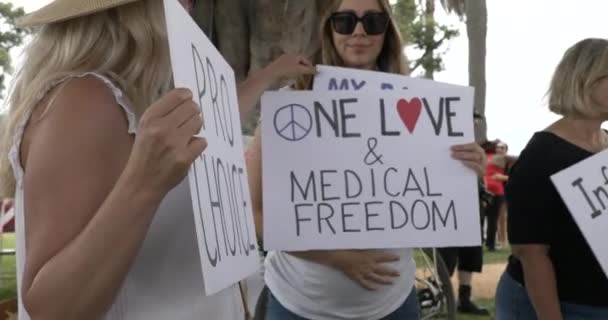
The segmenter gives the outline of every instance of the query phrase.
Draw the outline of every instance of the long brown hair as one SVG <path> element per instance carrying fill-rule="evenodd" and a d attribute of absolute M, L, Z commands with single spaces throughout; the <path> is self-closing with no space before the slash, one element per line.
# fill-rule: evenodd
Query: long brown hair
<path fill-rule="evenodd" d="M 377 63 L 379 71 L 396 74 L 408 75 L 410 71 L 404 51 L 403 41 L 393 15 L 391 6 L 388 0 L 377 0 L 383 11 L 388 14 L 390 18 L 388 28 L 386 32 L 383 47 L 377 59 Z M 339 55 L 333 42 L 333 30 L 330 21 L 331 16 L 340 6 L 343 0 L 327 0 L 320 9 L 320 26 L 319 31 L 320 47 L 317 54 L 313 58 L 314 63 L 335 66 L 344 66 L 344 62 Z M 306 76 L 299 79 L 296 84 L 296 89 L 304 90 L 312 88 L 313 76 Z"/>

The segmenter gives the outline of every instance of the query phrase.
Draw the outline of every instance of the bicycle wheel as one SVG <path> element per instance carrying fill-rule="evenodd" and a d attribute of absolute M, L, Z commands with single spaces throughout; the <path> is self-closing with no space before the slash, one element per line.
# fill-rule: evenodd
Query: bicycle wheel
<path fill-rule="evenodd" d="M 420 249 L 416 251 L 415 257 L 417 266 L 416 275 L 416 288 L 420 307 L 421 319 L 439 319 L 456 320 L 456 302 L 448 270 L 443 260 L 437 251 L 433 249 Z"/>

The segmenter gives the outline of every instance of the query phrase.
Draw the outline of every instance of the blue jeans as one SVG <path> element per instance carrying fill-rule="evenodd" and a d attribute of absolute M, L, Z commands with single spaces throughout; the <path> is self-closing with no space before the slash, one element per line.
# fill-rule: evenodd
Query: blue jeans
<path fill-rule="evenodd" d="M 414 288 L 403 304 L 396 310 L 394 312 L 383 318 L 380 320 L 420 320 L 418 300 L 415 288 Z M 281 305 L 269 291 L 269 298 L 266 311 L 266 320 L 309 320 L 293 313 Z"/>
<path fill-rule="evenodd" d="M 496 298 L 496 320 L 537 320 L 535 310 L 527 293 L 526 288 L 512 278 L 506 271 L 502 276 L 497 287 Z M 564 320 L 603 320 L 608 319 L 608 308 L 596 307 L 560 302 L 560 307 L 562 314 Z"/>

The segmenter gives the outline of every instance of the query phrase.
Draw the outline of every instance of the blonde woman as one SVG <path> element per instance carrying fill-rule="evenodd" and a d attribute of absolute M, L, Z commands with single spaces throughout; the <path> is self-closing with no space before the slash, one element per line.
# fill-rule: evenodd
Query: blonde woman
<path fill-rule="evenodd" d="M 608 41 L 604 39 L 586 39 L 568 49 L 556 69 L 549 89 L 549 109 L 562 117 L 547 128 L 533 136 L 511 170 L 506 193 L 508 210 L 509 240 L 512 246 L 512 252 L 507 269 L 500 280 L 496 295 L 497 301 L 497 320 L 526 319 L 580 319 L 591 320 L 608 319 L 608 280 L 582 233 L 550 180 L 550 176 L 608 148 L 608 133 L 601 128 L 602 123 L 608 119 Z"/>
<path fill-rule="evenodd" d="M 35 28 L 35 36 L 26 51 L 23 66 L 16 76 L 10 100 L 9 123 L 3 142 L 3 155 L 10 154 L 10 162 L 3 156 L 0 164 L 3 195 L 16 196 L 17 262 L 20 319 L 178 319 L 243 320 L 244 312 L 238 288 L 233 286 L 213 296 L 205 297 L 186 177 L 191 162 L 206 148 L 206 140 L 193 137 L 202 125 L 200 109 L 192 100 L 192 93 L 184 89 L 170 90 L 171 74 L 162 0 L 55 0 L 45 7 L 19 20 L 21 26 Z M 192 1 L 180 0 L 187 5 Z"/>
<path fill-rule="evenodd" d="M 266 260 L 265 281 L 270 290 L 266 319 L 270 320 L 299 319 L 363 319 L 367 320 L 390 319 L 418 319 L 419 315 L 414 282 L 415 265 L 410 248 L 395 250 L 347 250 L 292 252 L 271 252 Z M 321 19 L 321 42 L 320 62 L 326 64 L 368 70 L 377 70 L 399 74 L 407 74 L 400 36 L 391 15 L 391 8 L 388 0 L 333 0 L 328 2 Z M 258 127 L 248 158 L 248 170 L 258 237 L 263 236 L 262 169 L 260 130 Z M 468 166 L 480 174 L 485 167 L 485 157 L 482 149 L 476 143 L 454 147 L 454 157 L 461 160 Z M 298 89 L 310 89 L 311 76 L 300 79 Z"/>

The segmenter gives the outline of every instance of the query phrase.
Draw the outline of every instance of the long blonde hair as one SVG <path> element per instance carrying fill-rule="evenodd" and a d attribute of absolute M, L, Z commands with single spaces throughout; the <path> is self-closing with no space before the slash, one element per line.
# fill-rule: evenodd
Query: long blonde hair
<path fill-rule="evenodd" d="M 377 63 L 379 71 L 396 74 L 406 75 L 410 72 L 404 50 L 403 41 L 392 12 L 391 6 L 388 0 L 377 0 L 383 11 L 389 15 L 389 25 L 386 32 L 383 47 L 377 59 Z M 317 63 L 334 66 L 344 66 L 344 62 L 340 57 L 333 42 L 333 30 L 330 21 L 330 17 L 340 6 L 343 0 L 325 0 L 329 2 L 324 4 L 321 9 L 320 16 L 320 25 L 319 32 L 320 46 L 319 51 L 313 60 Z M 296 86 L 299 89 L 310 89 L 312 86 L 312 77 L 309 76 L 298 79 Z"/>
<path fill-rule="evenodd" d="M 171 79 L 171 71 L 162 0 L 142 0 L 87 16 L 53 24 L 45 25 L 36 31 L 33 39 L 24 52 L 24 61 L 15 77 L 10 91 L 9 108 L 0 148 L 0 194 L 4 197 L 14 197 L 15 179 L 7 156 L 19 125 L 26 121 L 34 109 L 58 81 L 72 75 L 88 72 L 95 72 L 108 76 L 121 87 L 133 105 L 136 114 L 141 115 L 149 105 L 170 87 Z"/>

